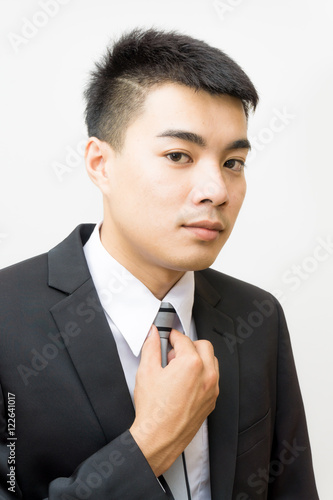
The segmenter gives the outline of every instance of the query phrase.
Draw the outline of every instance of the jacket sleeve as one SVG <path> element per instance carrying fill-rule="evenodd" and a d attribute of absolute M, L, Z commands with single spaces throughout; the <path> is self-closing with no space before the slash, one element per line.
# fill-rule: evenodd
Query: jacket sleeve
<path fill-rule="evenodd" d="M 141 451 L 128 430 L 121 435 L 81 464 L 70 478 L 56 478 L 49 486 L 49 500 L 62 500 L 75 498 L 106 499 L 149 499 L 164 500 L 168 499 Z"/>
<path fill-rule="evenodd" d="M 83 499 L 98 500 L 128 499 L 135 500 L 168 500 L 169 498 L 162 488 L 141 451 L 128 430 L 83 462 L 73 473 L 71 477 L 60 477 L 53 480 L 48 487 L 48 496 L 43 500 L 79 500 Z M 9 449 L 8 444 L 11 440 L 6 431 L 8 421 L 5 417 L 4 398 L 1 396 L 1 417 L 0 476 L 0 500 L 10 500 L 16 498 L 25 499 L 16 480 L 10 483 Z"/>

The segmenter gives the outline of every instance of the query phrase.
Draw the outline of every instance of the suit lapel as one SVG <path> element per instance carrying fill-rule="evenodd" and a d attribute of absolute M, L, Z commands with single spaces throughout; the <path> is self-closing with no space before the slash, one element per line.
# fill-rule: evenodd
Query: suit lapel
<path fill-rule="evenodd" d="M 93 283 L 90 276 L 83 253 L 82 246 L 94 227 L 83 226 L 74 231 L 68 238 L 49 253 L 49 284 L 55 288 L 65 291 L 68 295 L 51 309 L 51 313 L 58 327 L 75 368 L 105 436 L 107 442 L 119 435 L 130 427 L 134 419 L 134 410 L 113 336 L 100 303 Z"/>
<path fill-rule="evenodd" d="M 211 482 L 212 500 L 231 499 L 234 479 L 237 451 L 239 400 L 239 374 L 237 350 L 231 350 L 226 336 L 234 336 L 234 324 L 231 318 L 224 313 L 222 308 L 223 304 L 220 296 L 204 277 L 202 273 L 196 273 L 196 291 L 193 312 L 198 338 L 209 340 L 214 346 L 215 355 L 219 361 L 220 373 L 220 392 L 215 409 L 208 418 L 209 446 Z"/>

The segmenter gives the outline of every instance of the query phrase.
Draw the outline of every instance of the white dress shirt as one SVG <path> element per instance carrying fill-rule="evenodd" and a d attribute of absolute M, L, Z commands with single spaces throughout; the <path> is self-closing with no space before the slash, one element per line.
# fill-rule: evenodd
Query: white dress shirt
<path fill-rule="evenodd" d="M 141 349 L 151 326 L 161 305 L 161 301 L 157 299 L 143 283 L 134 276 L 108 253 L 100 241 L 99 231 L 101 224 L 97 224 L 90 238 L 84 246 L 84 252 L 90 272 L 102 306 L 115 340 L 128 387 L 133 401 L 136 374 L 140 361 Z M 207 421 L 205 421 L 185 451 L 186 462 L 192 500 L 211 500 L 210 483 Z M 194 296 L 194 272 L 186 272 L 183 276 L 166 295 L 162 300 L 171 303 L 178 316 L 173 327 L 185 334 L 195 341 L 197 337 L 192 312 Z"/>

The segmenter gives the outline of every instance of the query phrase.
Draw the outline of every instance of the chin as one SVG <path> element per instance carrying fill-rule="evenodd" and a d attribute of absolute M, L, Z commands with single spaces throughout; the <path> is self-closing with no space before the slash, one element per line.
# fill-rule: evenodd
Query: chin
<path fill-rule="evenodd" d="M 214 263 L 215 259 L 213 259 L 213 260 L 197 262 L 192 265 L 190 270 L 194 271 L 198 271 L 203 270 L 208 268 Z"/>
<path fill-rule="evenodd" d="M 210 267 L 215 261 L 219 255 L 224 245 L 215 246 L 215 248 L 209 247 L 211 248 L 201 248 L 199 252 L 194 252 L 191 256 L 191 254 L 187 255 L 184 263 L 188 270 L 199 271 Z"/>
<path fill-rule="evenodd" d="M 182 262 L 178 261 L 178 263 L 176 263 L 177 269 L 177 270 L 182 271 L 199 271 L 207 268 L 211 266 L 215 261 L 218 255 L 210 256 L 205 255 L 205 256 L 196 257 L 190 258 L 192 257 L 188 257 Z"/>

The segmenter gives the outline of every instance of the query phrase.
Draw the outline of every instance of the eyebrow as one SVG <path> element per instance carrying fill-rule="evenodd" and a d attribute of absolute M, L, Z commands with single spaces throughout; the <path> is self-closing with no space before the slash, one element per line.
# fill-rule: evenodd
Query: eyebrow
<path fill-rule="evenodd" d="M 207 145 L 206 141 L 205 140 L 202 136 L 192 132 L 190 132 L 179 130 L 171 130 L 171 129 L 164 132 L 163 132 L 156 137 L 167 137 L 176 138 L 189 142 L 191 142 L 198 145 L 202 147 L 206 147 Z"/>
<path fill-rule="evenodd" d="M 247 139 L 241 139 L 234 141 L 226 146 L 226 150 L 241 149 L 246 149 L 251 150 L 251 144 L 249 140 Z"/>
<path fill-rule="evenodd" d="M 202 147 L 206 147 L 207 143 L 203 136 L 195 133 L 181 130 L 177 130 L 169 129 L 156 136 L 159 137 L 166 137 L 177 138 L 184 141 L 191 142 Z M 232 142 L 227 145 L 225 149 L 229 151 L 229 150 L 240 149 L 251 149 L 251 145 L 248 139 L 246 138 L 244 139 L 239 139 Z"/>

